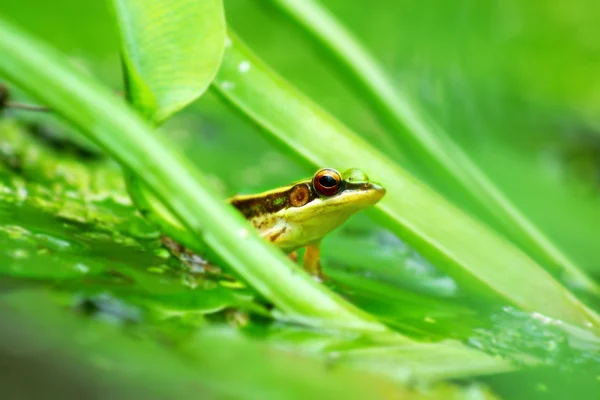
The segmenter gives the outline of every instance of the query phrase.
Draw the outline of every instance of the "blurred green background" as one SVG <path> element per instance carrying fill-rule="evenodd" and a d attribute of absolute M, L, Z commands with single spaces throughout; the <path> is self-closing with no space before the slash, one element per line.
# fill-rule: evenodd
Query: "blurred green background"
<path fill-rule="evenodd" d="M 79 153 L 57 150 L 22 132 L 27 125 L 50 130 L 51 144 L 69 131 L 52 118 L 12 111 L 0 123 L 0 149 L 4 163 L 2 174 L 0 252 L 9 313 L 42 314 L 42 330 L 62 324 L 78 344 L 66 341 L 75 365 L 82 362 L 97 382 L 86 389 L 98 396 L 115 373 L 129 370 L 113 395 L 123 397 L 142 386 L 131 382 L 156 379 L 156 386 L 178 387 L 183 397 L 196 388 L 188 383 L 203 374 L 197 386 L 213 397 L 265 398 L 264 387 L 280 382 L 280 394 L 303 397 L 328 389 L 332 395 L 356 395 L 360 392 L 343 393 L 348 381 L 356 381 L 351 371 L 330 376 L 313 372 L 324 363 L 309 357 L 297 366 L 287 352 L 353 343 L 351 338 L 322 338 L 321 334 L 261 320 L 265 307 L 250 289 L 230 289 L 186 272 L 158 246 L 157 235 L 128 205 L 118 168 L 98 155 L 82 165 Z M 600 217 L 600 94 L 600 40 L 596 32 L 600 22 L 600 5 L 591 1 L 455 1 L 329 0 L 321 2 L 368 48 L 393 79 L 397 89 L 420 104 L 516 204 L 594 278 L 600 280 L 600 251 L 597 234 Z M 425 340 L 454 338 L 503 357 L 540 357 L 540 367 L 486 378 L 466 377 L 455 396 L 465 396 L 486 386 L 502 398 L 562 398 L 566 395 L 599 398 L 600 372 L 597 338 L 575 347 L 561 333 L 510 308 L 488 309 L 473 303 L 454 282 L 389 233 L 360 214 L 325 240 L 324 261 L 325 271 L 335 278 L 339 291 L 409 336 Z M 224 197 L 241 192 L 250 193 L 282 185 L 314 172 L 292 162 L 279 148 L 266 141 L 257 128 L 224 105 L 215 93 L 210 92 L 165 125 L 164 131 L 201 169 L 210 173 Z M 364 137 L 377 141 L 384 129 L 359 94 L 352 91 L 321 50 L 267 0 L 225 0 L 227 20 L 247 44 L 280 74 Z M 65 53 L 74 64 L 117 91 L 122 89 L 117 29 L 108 2 L 22 0 L 0 4 L 1 15 Z M 41 350 L 29 358 L 41 376 L 66 355 Z M 56 311 L 65 307 L 96 318 L 80 320 Z M 366 393 L 381 385 L 377 373 L 360 388 Z M 3 330 L 4 341 L 36 343 Z M 381 145 L 381 150 L 399 160 L 401 150 Z M 92 362 L 79 360 L 79 352 L 99 354 Z M 2 360 L 12 360 L 11 345 L 0 351 Z M 124 368 L 120 349 L 132 352 Z M 258 350 L 246 337 L 263 338 Z M 60 379 L 68 389 L 80 379 Z M 242 326 L 246 336 L 226 326 Z M 430 395 L 443 399 L 444 387 Z M 201 296 L 187 288 L 205 287 Z M 54 303 L 47 312 L 36 305 Z M 228 385 L 239 387 L 239 392 L 223 390 Z M 262 351 L 274 352 L 266 362 Z"/>

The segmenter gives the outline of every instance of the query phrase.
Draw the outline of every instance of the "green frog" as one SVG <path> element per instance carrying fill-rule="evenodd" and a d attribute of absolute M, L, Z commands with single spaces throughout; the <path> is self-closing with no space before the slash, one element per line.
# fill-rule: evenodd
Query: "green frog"
<path fill-rule="evenodd" d="M 228 201 L 243 214 L 255 227 L 264 238 L 295 258 L 297 249 L 306 247 L 303 264 L 306 271 L 319 279 L 324 278 L 320 264 L 320 243 L 323 237 L 346 221 L 350 216 L 367 207 L 376 204 L 387 192 L 382 186 L 369 181 L 368 177 L 359 169 L 349 169 L 343 173 L 331 168 L 324 168 L 319 170 L 311 177 L 286 186 L 255 195 L 236 195 Z"/>

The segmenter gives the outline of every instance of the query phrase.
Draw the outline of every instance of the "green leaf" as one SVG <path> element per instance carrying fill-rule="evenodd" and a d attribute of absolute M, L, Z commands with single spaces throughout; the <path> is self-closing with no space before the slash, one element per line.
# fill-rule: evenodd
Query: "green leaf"
<path fill-rule="evenodd" d="M 185 336 L 183 341 L 175 335 L 157 335 L 139 328 L 135 335 L 116 326 L 67 314 L 52 295 L 42 291 L 14 291 L 0 300 L 0 352 L 19 350 L 18 354 L 27 354 L 21 361 L 29 364 L 37 376 L 52 368 L 64 373 L 58 374 L 52 389 L 67 387 L 72 393 L 72 377 L 85 380 L 87 393 L 102 392 L 102 397 L 117 398 L 130 397 L 132 393 L 143 398 L 279 399 L 334 398 L 360 399 L 374 398 L 415 400 L 476 397 L 480 399 L 492 399 L 496 397 L 483 386 L 465 386 L 442 383 L 430 384 L 426 387 L 398 383 L 397 375 L 409 373 L 406 377 L 413 378 L 409 371 L 419 362 L 414 359 L 409 368 L 394 368 L 377 374 L 376 365 L 352 367 L 358 357 L 349 357 L 348 366 L 339 363 L 332 366 L 330 361 L 314 355 L 301 354 L 297 351 L 258 343 L 227 327 L 209 327 Z M 66 372 L 76 370 L 76 374 Z"/>
<path fill-rule="evenodd" d="M 438 186 L 456 185 L 453 191 L 458 197 L 471 196 L 477 201 L 480 212 L 486 213 L 493 218 L 494 225 L 550 270 L 566 276 L 573 284 L 596 294 L 600 294 L 600 286 L 591 278 L 549 238 L 547 234 L 511 202 L 509 198 L 498 188 L 440 126 L 436 125 L 421 107 L 398 91 L 385 72 L 368 52 L 319 2 L 313 1 L 276 0 L 275 3 L 308 32 L 338 60 L 337 65 L 345 70 L 351 78 L 349 83 L 358 88 L 368 100 L 374 113 L 388 125 L 400 148 L 405 150 L 405 155 L 415 163 Z"/>
<path fill-rule="evenodd" d="M 221 95 L 263 128 L 266 136 L 286 145 L 298 161 L 317 166 L 330 166 L 343 169 L 359 166 L 372 178 L 386 186 L 388 193 L 372 213 L 381 222 L 440 268 L 473 291 L 487 297 L 500 298 L 526 310 L 538 312 L 585 327 L 599 327 L 600 318 L 590 310 L 549 274 L 517 248 L 443 199 L 315 104 L 270 70 L 230 32 L 231 44 L 226 50 L 222 65 L 214 85 Z"/>
<path fill-rule="evenodd" d="M 216 75 L 222 58 L 225 40 L 225 22 L 222 0 L 179 0 L 166 2 L 161 0 L 113 0 L 122 36 L 123 50 L 123 59 L 126 70 L 130 100 L 153 122 L 160 123 L 202 95 Z"/>

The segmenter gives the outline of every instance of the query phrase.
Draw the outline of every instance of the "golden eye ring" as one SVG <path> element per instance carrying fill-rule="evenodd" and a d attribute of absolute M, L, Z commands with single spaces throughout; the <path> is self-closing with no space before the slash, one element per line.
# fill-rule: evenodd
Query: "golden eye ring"
<path fill-rule="evenodd" d="M 316 172 L 313 178 L 312 183 L 314 190 L 320 195 L 328 197 L 335 195 L 340 190 L 342 182 L 342 178 L 340 173 L 337 170 L 329 168 L 324 168 Z"/>

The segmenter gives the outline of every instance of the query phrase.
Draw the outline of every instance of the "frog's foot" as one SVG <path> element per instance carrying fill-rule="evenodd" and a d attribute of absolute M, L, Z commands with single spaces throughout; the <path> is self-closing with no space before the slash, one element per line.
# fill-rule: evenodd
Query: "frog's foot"
<path fill-rule="evenodd" d="M 303 262 L 303 266 L 306 272 L 307 272 L 320 282 L 322 282 L 327 279 L 323 273 L 321 268 L 320 259 L 320 242 L 316 242 L 306 246 L 306 250 L 304 254 Z"/>

